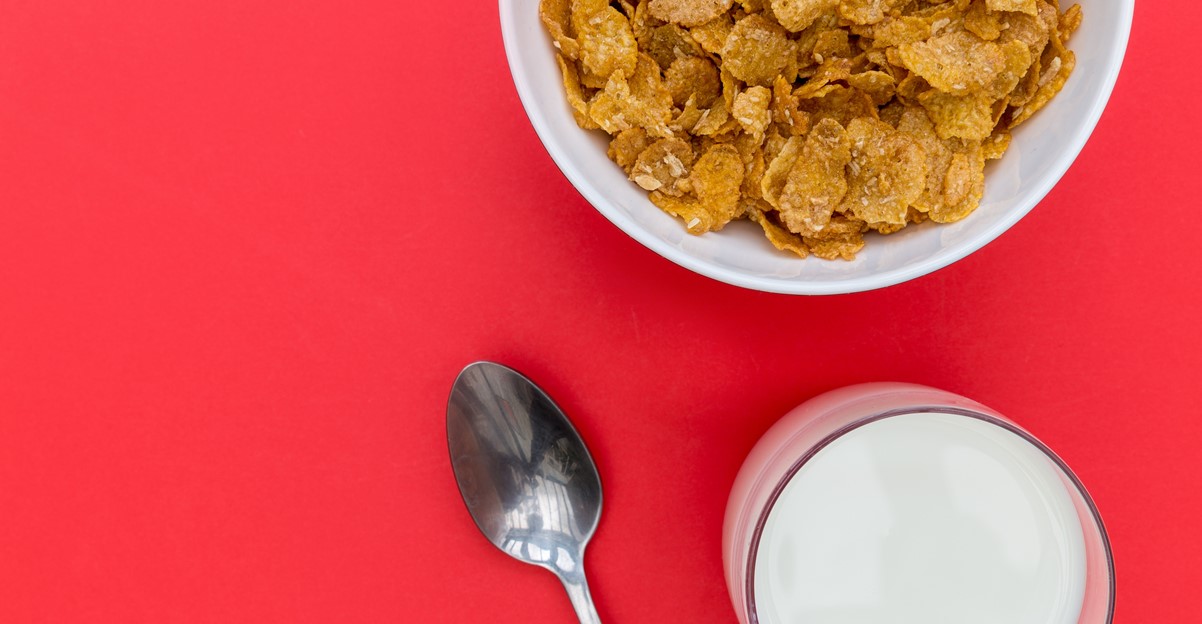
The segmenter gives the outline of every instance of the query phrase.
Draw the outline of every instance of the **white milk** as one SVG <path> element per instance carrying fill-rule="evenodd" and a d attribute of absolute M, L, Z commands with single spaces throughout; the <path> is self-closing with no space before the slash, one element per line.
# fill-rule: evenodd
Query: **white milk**
<path fill-rule="evenodd" d="M 758 550 L 753 584 L 760 624 L 1077 624 L 1086 583 L 1084 539 L 1073 504 L 1054 464 L 1039 450 L 1007 430 L 979 420 L 945 414 L 923 413 L 891 417 L 856 429 L 821 451 L 792 478 L 771 512 Z"/>

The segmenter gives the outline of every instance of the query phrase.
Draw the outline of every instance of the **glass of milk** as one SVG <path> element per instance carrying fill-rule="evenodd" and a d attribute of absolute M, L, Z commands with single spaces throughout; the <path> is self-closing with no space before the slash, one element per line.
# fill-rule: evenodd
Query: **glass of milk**
<path fill-rule="evenodd" d="M 1049 448 L 1002 415 L 968 399 L 941 390 L 906 384 L 866 384 L 833 391 L 800 405 L 771 428 L 751 451 L 736 480 L 725 516 L 723 548 L 725 572 L 732 601 L 741 624 L 1100 624 L 1112 621 L 1115 575 L 1108 540 L 1096 507 L 1076 476 Z"/>

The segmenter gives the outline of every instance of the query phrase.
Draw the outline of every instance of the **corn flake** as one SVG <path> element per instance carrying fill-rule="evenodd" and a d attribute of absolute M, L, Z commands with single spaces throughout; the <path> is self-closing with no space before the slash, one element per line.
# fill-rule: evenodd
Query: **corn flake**
<path fill-rule="evenodd" d="M 863 248 L 865 243 L 863 236 L 866 226 L 863 222 L 836 215 L 823 231 L 807 236 L 803 236 L 803 240 L 814 256 L 829 260 L 842 259 L 850 261 L 855 259 L 855 255 Z"/>
<path fill-rule="evenodd" d="M 931 22 L 922 18 L 911 16 L 890 17 L 862 32 L 872 40 L 872 48 L 881 49 L 895 47 L 902 44 L 915 43 L 929 39 L 932 33 Z"/>
<path fill-rule="evenodd" d="M 849 85 L 863 92 L 872 98 L 874 105 L 883 106 L 892 100 L 896 93 L 896 87 L 893 77 L 886 73 L 879 71 L 868 71 L 848 76 L 846 80 Z"/>
<path fill-rule="evenodd" d="M 920 198 L 926 185 L 927 156 L 920 143 L 886 123 L 870 118 L 857 118 L 848 125 L 847 134 L 851 144 L 851 159 L 847 166 L 848 174 L 848 190 L 841 211 L 869 223 L 905 224 L 907 208 Z"/>
<path fill-rule="evenodd" d="M 816 63 L 821 64 L 827 59 L 838 57 L 849 58 L 853 56 L 849 38 L 848 30 L 840 29 L 831 29 L 820 32 L 815 41 L 811 56 Z"/>
<path fill-rule="evenodd" d="M 562 74 L 565 91 L 568 102 L 572 109 L 574 117 L 578 125 L 587 130 L 599 129 L 601 127 L 589 117 L 589 105 L 586 100 L 575 63 L 569 61 L 559 54 L 557 60 Z"/>
<path fill-rule="evenodd" d="M 793 232 L 811 234 L 823 230 L 829 222 L 836 207 L 840 205 L 848 191 L 848 182 L 844 172 L 851 159 L 851 144 L 846 130 L 837 122 L 831 119 L 824 119 L 816 125 L 806 138 L 801 154 L 789 173 L 778 204 L 782 222 Z"/>
<path fill-rule="evenodd" d="M 840 0 L 838 8 L 839 15 L 853 24 L 866 25 L 871 25 L 879 23 L 885 19 L 886 15 L 894 6 L 904 4 L 904 0 Z"/>
<path fill-rule="evenodd" d="M 967 142 L 960 145 L 954 152 L 944 180 L 944 196 L 942 205 L 927 212 L 930 219 L 938 223 L 951 223 L 965 218 L 977 208 L 984 192 L 984 170 L 985 162 L 984 153 L 979 143 Z"/>
<path fill-rule="evenodd" d="M 734 146 L 726 144 L 716 144 L 698 159 L 689 178 L 693 192 L 698 199 L 700 206 L 711 216 L 710 231 L 720 230 L 738 214 L 744 170 L 742 159 Z"/>
<path fill-rule="evenodd" d="M 717 18 L 730 10 L 734 0 L 650 0 L 649 9 L 651 15 L 658 19 L 688 27 L 699 26 Z"/>
<path fill-rule="evenodd" d="M 672 95 L 664 83 L 662 75 L 656 63 L 647 55 L 640 53 L 635 71 L 629 80 L 629 98 L 624 103 L 625 114 L 633 125 L 645 128 L 652 136 L 663 137 L 671 136 L 672 132 L 667 125 L 672 118 L 673 102 Z"/>
<path fill-rule="evenodd" d="M 922 146 L 925 154 L 927 175 L 923 191 L 912 203 L 912 207 L 924 213 L 934 209 L 941 209 L 943 202 L 943 185 L 947 170 L 950 166 L 953 153 L 946 143 L 936 134 L 934 125 L 922 108 L 908 107 L 901 116 L 897 126 L 898 130 L 909 136 Z"/>
<path fill-rule="evenodd" d="M 838 4 L 838 0 L 772 0 L 770 5 L 773 13 L 782 26 L 792 32 L 799 32 L 809 27 L 821 16 L 834 10 Z"/>
<path fill-rule="evenodd" d="M 1064 48 L 1058 39 L 1053 39 L 1051 44 L 1040 63 L 1046 61 L 1046 66 L 1040 78 L 1038 88 L 1031 100 L 1021 107 L 1014 109 L 1009 126 L 1012 129 L 1023 123 L 1052 100 L 1055 95 L 1063 88 L 1075 67 L 1076 58 L 1074 53 Z"/>
<path fill-rule="evenodd" d="M 789 80 L 788 68 L 795 65 L 796 43 L 787 38 L 784 27 L 759 14 L 753 14 L 739 21 L 728 36 L 722 51 L 723 68 L 736 78 L 751 85 L 771 87 L 777 76 L 783 75 Z"/>
<path fill-rule="evenodd" d="M 962 95 L 952 95 L 936 90 L 931 90 L 921 94 L 918 98 L 919 102 L 934 122 L 938 134 L 942 139 L 957 138 L 980 141 L 989 136 L 993 129 L 992 101 L 988 96 L 980 94 Z"/>
<path fill-rule="evenodd" d="M 678 197 L 667 195 L 659 191 L 652 191 L 649 196 L 652 203 L 671 216 L 681 219 L 685 224 L 687 231 L 696 236 L 713 230 L 714 220 L 712 215 L 704 209 L 696 198 L 690 196 Z"/>
<path fill-rule="evenodd" d="M 728 37 L 733 29 L 734 24 L 730 15 L 724 14 L 717 18 L 699 26 L 690 29 L 690 34 L 707 53 L 714 55 L 720 54 Z"/>
<path fill-rule="evenodd" d="M 803 137 L 793 136 L 783 143 L 778 151 L 770 147 L 764 151 L 769 157 L 768 167 L 761 181 L 761 196 L 772 206 L 779 208 L 781 204 L 781 197 L 787 183 L 791 171 L 800 158 L 807 140 Z M 772 155 L 773 151 L 778 153 Z"/>
<path fill-rule="evenodd" d="M 700 44 L 695 41 L 690 33 L 676 24 L 666 24 L 657 27 L 651 28 L 638 39 L 640 50 L 653 58 L 662 70 L 666 70 L 678 60 L 693 57 L 703 57 L 705 53 Z"/>
<path fill-rule="evenodd" d="M 709 59 L 695 56 L 686 56 L 673 62 L 664 74 L 664 81 L 675 105 L 682 108 L 692 98 L 698 107 L 710 107 L 721 95 L 722 87 L 718 70 Z"/>
<path fill-rule="evenodd" d="M 772 121 L 772 114 L 769 109 L 772 99 L 772 91 L 764 87 L 752 87 L 736 96 L 733 107 L 731 112 L 742 128 L 744 132 L 750 135 L 762 138 L 765 131 Z"/>
<path fill-rule="evenodd" d="M 657 141 L 639 153 L 630 171 L 630 179 L 644 189 L 650 191 L 658 191 L 670 196 L 679 196 L 684 194 L 680 182 L 688 178 L 694 161 L 694 154 L 691 144 L 676 137 Z"/>
<path fill-rule="evenodd" d="M 1012 136 L 1008 130 L 1003 129 L 999 129 L 988 139 L 982 144 L 983 156 L 985 160 L 993 160 L 1000 159 L 1008 149 L 1011 142 Z"/>
<path fill-rule="evenodd" d="M 571 0 L 541 0 L 539 9 L 540 19 L 552 38 L 553 45 L 557 48 L 562 55 L 575 62 L 579 57 L 579 43 L 570 35 L 572 31 L 571 20 Z"/>
<path fill-rule="evenodd" d="M 986 4 L 986 0 L 974 0 L 964 16 L 964 28 L 981 38 L 988 41 L 993 41 L 997 39 L 1005 28 L 1005 24 L 1003 20 L 1003 13 L 989 10 Z"/>
<path fill-rule="evenodd" d="M 990 11 L 1005 12 L 1018 12 L 1034 16 L 1038 14 L 1038 9 L 1036 0 L 985 0 L 987 6 Z"/>
<path fill-rule="evenodd" d="M 962 95 L 979 91 L 992 83 L 1005 66 L 1005 58 L 999 45 L 988 42 L 967 31 L 958 31 L 945 35 L 938 36 L 923 42 L 902 45 L 897 48 L 902 65 L 919 75 L 935 88 L 946 93 Z"/>
<path fill-rule="evenodd" d="M 651 139 L 643 128 L 632 128 L 618 134 L 612 139 L 608 151 L 608 156 L 625 171 L 630 174 L 638 158 L 651 144 Z"/>
<path fill-rule="evenodd" d="M 604 0 L 572 0 L 571 23 L 578 37 L 580 59 L 586 72 L 593 75 L 607 78 L 620 71 L 629 76 L 634 73 L 638 57 L 638 50 L 630 23 L 622 13 L 612 7 Z"/>
<path fill-rule="evenodd" d="M 793 253 L 805 259 L 809 254 L 809 250 L 801 236 L 794 234 L 772 220 L 767 213 L 771 210 L 771 206 L 766 206 L 758 202 L 748 206 L 745 210 L 751 220 L 760 225 L 771 244 L 779 250 Z"/>
<path fill-rule="evenodd" d="M 1060 38 L 1062 42 L 1068 40 L 1071 36 L 1079 27 L 1082 21 L 1083 14 L 1079 4 L 1074 4 L 1060 16 L 1058 28 Z"/>

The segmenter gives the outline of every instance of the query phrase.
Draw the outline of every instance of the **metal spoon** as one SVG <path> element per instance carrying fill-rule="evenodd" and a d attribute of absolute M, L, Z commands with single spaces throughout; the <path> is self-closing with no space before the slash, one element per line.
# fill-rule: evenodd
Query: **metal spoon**
<path fill-rule="evenodd" d="M 581 623 L 600 624 L 586 581 L 583 566 L 584 549 L 596 529 L 603 501 L 598 471 L 585 445 L 567 417 L 539 387 L 518 372 L 493 362 L 477 362 L 464 369 L 455 381 L 448 404 L 447 417 L 448 444 L 454 473 L 463 499 L 478 528 L 498 548 L 520 561 L 547 568 L 560 578 Z"/>

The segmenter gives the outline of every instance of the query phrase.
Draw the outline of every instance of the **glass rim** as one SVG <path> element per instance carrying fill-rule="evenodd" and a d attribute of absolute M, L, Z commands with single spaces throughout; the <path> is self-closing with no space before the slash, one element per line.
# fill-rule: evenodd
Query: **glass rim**
<path fill-rule="evenodd" d="M 893 417 L 921 413 L 938 413 L 971 418 L 997 426 L 1018 436 L 1048 457 L 1073 486 L 1083 501 L 1100 538 L 1106 562 L 1108 592 L 1105 624 L 1112 624 L 1115 606 L 1116 586 L 1114 561 L 1109 537 L 1099 511 L 1092 497 L 1078 476 L 1050 447 L 1016 424 L 989 414 L 965 408 L 942 405 L 919 405 L 891 409 L 857 418 L 839 427 L 808 448 L 804 454 L 793 462 L 774 486 L 756 522 L 749 544 L 744 589 L 744 605 L 750 624 L 760 624 L 755 599 L 755 571 L 761 539 L 769 517 L 785 488 L 801 469 L 820 452 L 836 440 L 861 427 Z"/>

